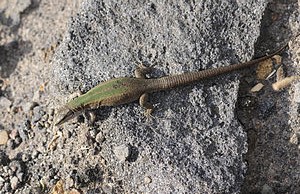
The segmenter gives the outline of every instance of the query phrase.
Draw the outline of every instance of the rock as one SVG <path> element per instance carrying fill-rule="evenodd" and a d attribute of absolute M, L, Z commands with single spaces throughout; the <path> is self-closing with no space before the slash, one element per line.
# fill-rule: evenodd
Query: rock
<path fill-rule="evenodd" d="M 45 109 L 41 106 L 37 106 L 33 108 L 33 112 L 32 123 L 34 123 L 34 124 L 41 120 L 41 118 L 47 113 L 43 110 Z"/>
<path fill-rule="evenodd" d="M 6 145 L 8 140 L 8 135 L 7 131 L 3 130 L 1 130 L 0 133 L 0 145 Z"/>
<path fill-rule="evenodd" d="M 10 160 L 9 159 L 8 155 L 6 155 L 5 151 L 1 150 L 0 151 L 0 165 L 7 166 Z"/>
<path fill-rule="evenodd" d="M 123 144 L 123 145 L 118 146 L 113 149 L 113 151 L 115 155 L 118 159 L 119 161 L 124 162 L 125 162 L 125 161 L 128 157 L 130 153 L 130 149 L 128 145 Z"/>
<path fill-rule="evenodd" d="M 261 191 L 261 194 L 275 194 L 275 193 L 271 187 L 269 185 L 265 184 L 264 184 Z"/>
<path fill-rule="evenodd" d="M 13 190 L 16 190 L 18 186 L 19 182 L 18 178 L 15 176 L 13 176 L 10 180 L 10 185 Z"/>
<path fill-rule="evenodd" d="M 31 159 L 31 155 L 27 154 L 28 153 L 23 153 L 22 156 L 22 161 L 25 162 L 29 161 Z"/>
<path fill-rule="evenodd" d="M 22 166 L 21 162 L 17 160 L 14 160 L 10 162 L 9 167 L 12 171 L 12 172 L 16 174 L 24 171 L 22 167 Z"/>
<path fill-rule="evenodd" d="M 77 90 L 87 91 L 99 83 L 113 77 L 132 76 L 137 63 L 145 62 L 151 65 L 157 64 L 153 76 L 159 76 L 229 65 L 232 62 L 249 59 L 253 55 L 254 43 L 259 35 L 260 23 L 266 5 L 262 2 L 244 1 L 237 3 L 230 1 L 203 1 L 195 3 L 185 0 L 164 2 L 155 0 L 150 3 L 145 3 L 138 1 L 128 3 L 121 1 L 117 3 L 107 0 L 86 1 L 77 17 L 73 18 L 65 38 L 61 44 L 53 63 L 52 84 L 53 94 L 73 93 Z M 235 117 L 235 110 L 239 83 L 235 76 L 228 76 L 211 82 L 206 82 L 151 95 L 151 103 L 159 104 L 154 117 L 160 118 L 147 123 L 142 114 L 143 109 L 134 103 L 128 105 L 113 107 L 108 110 L 102 109 L 104 119 L 95 123 L 101 128 L 106 128 L 109 132 L 105 134 L 105 140 L 101 145 L 101 155 L 109 165 L 116 179 L 122 181 L 124 189 L 129 193 L 238 193 L 245 177 L 246 165 L 244 156 L 247 151 L 247 140 L 246 133 Z M 128 161 L 132 151 L 128 145 L 136 148 L 135 160 Z M 144 187 L 139 186 L 144 182 L 145 174 L 151 178 L 151 183 Z"/>
<path fill-rule="evenodd" d="M 95 141 L 96 139 L 96 142 L 100 143 L 104 142 L 105 138 L 102 132 L 99 132 L 96 136 Z"/>
<path fill-rule="evenodd" d="M 15 141 L 13 139 L 9 139 L 7 142 L 7 148 L 10 150 L 17 148 L 16 147 Z"/>
<path fill-rule="evenodd" d="M 20 136 L 23 142 L 27 140 L 28 138 L 28 134 L 31 128 L 31 124 L 29 120 L 27 120 L 22 123 L 16 126 L 18 126 L 18 129 L 17 127 Z"/>
<path fill-rule="evenodd" d="M 39 105 L 37 102 L 28 102 L 24 104 L 23 107 L 23 111 L 27 113 L 31 110 L 33 110 L 33 108 Z"/>
<path fill-rule="evenodd" d="M 0 19 L 2 20 L 1 22 L 9 26 L 15 26 L 19 25 L 20 21 L 20 14 L 31 5 L 32 1 L 30 0 L 4 0 L 0 2 L 0 14 L 2 11 L 3 17 Z"/>
<path fill-rule="evenodd" d="M 0 109 L 7 109 L 5 110 L 9 109 L 12 104 L 12 102 L 8 99 L 7 98 L 2 96 L 1 98 L 0 96 Z"/>

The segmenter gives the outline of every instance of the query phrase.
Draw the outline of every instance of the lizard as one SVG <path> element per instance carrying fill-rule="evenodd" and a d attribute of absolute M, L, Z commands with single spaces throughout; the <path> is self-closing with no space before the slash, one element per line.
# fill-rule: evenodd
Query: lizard
<path fill-rule="evenodd" d="M 157 78 L 146 78 L 146 75 L 150 70 L 152 68 L 141 65 L 135 70 L 135 77 L 125 77 L 115 78 L 101 83 L 91 89 L 86 93 L 76 98 L 69 101 L 63 108 L 69 111 L 54 125 L 58 126 L 73 118 L 77 115 L 86 110 L 95 109 L 104 106 L 114 106 L 129 103 L 138 100 L 140 105 L 146 109 L 145 115 L 151 115 L 154 106 L 148 102 L 148 94 L 151 93 L 170 89 L 181 86 L 192 84 L 199 81 L 235 71 L 249 67 L 268 59 L 281 52 L 286 48 L 288 44 L 285 45 L 271 54 L 248 61 L 243 63 L 239 63 L 227 66 L 223 66 L 204 70 L 184 73 L 183 74 L 173 75 Z"/>

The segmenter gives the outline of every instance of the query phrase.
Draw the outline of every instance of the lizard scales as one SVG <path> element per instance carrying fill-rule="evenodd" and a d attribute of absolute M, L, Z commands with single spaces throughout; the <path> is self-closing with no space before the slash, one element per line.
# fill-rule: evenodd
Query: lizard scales
<path fill-rule="evenodd" d="M 284 50 L 287 45 L 286 45 L 269 55 L 262 57 L 243 63 L 236 64 L 210 69 L 199 71 L 183 73 L 183 74 L 167 76 L 159 78 L 154 78 L 146 79 L 145 74 L 150 70 L 144 66 L 135 71 L 136 78 L 125 77 L 112 79 L 101 83 L 90 90 L 86 93 L 68 102 L 65 107 L 68 111 L 60 121 L 55 124 L 59 125 L 69 120 L 84 110 L 98 108 L 101 106 L 112 106 L 129 103 L 139 99 L 140 105 L 145 108 L 147 115 L 151 114 L 153 107 L 148 101 L 148 93 L 151 93 L 163 90 L 167 90 L 176 87 L 192 84 L 201 80 L 213 77 L 249 67 L 270 58 Z"/>

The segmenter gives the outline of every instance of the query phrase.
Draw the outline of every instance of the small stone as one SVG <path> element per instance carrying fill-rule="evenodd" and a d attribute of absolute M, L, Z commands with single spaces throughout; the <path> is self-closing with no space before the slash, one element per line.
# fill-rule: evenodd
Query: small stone
<path fill-rule="evenodd" d="M 4 145 L 7 144 L 8 140 L 8 135 L 7 131 L 3 130 L 1 130 L 0 133 L 0 145 Z"/>
<path fill-rule="evenodd" d="M 81 193 L 77 190 L 73 188 L 72 190 L 71 188 L 71 192 L 70 190 L 69 194 L 79 194 Z"/>
<path fill-rule="evenodd" d="M 10 192 L 11 188 L 10 183 L 6 182 L 5 184 L 4 182 L 4 186 L 3 190 L 8 192 L 9 190 Z"/>
<path fill-rule="evenodd" d="M 26 103 L 26 104 L 22 106 L 23 110 L 25 113 L 29 113 L 29 111 L 33 110 L 33 108 L 39 105 L 37 102 L 30 102 Z"/>
<path fill-rule="evenodd" d="M 0 183 L 4 183 L 5 181 L 5 180 L 1 175 L 0 177 Z"/>
<path fill-rule="evenodd" d="M 24 173 L 17 173 L 16 175 L 19 181 L 22 182 L 23 181 Z"/>
<path fill-rule="evenodd" d="M 264 184 L 261 191 L 261 194 L 275 194 L 273 190 L 269 185 L 265 184 Z"/>
<path fill-rule="evenodd" d="M 38 91 L 35 91 L 33 96 L 32 101 L 37 102 L 38 102 L 41 96 L 41 91 L 37 90 Z"/>
<path fill-rule="evenodd" d="M 255 86 L 251 88 L 250 92 L 255 93 L 255 92 L 259 92 L 264 86 L 262 83 L 259 83 L 255 85 Z"/>
<path fill-rule="evenodd" d="M 105 139 L 105 138 L 102 132 L 99 132 L 96 136 L 95 140 L 97 141 L 95 142 L 102 143 L 103 143 Z"/>
<path fill-rule="evenodd" d="M 7 148 L 11 150 L 15 148 L 16 147 L 15 144 L 14 140 L 10 139 L 7 141 Z"/>
<path fill-rule="evenodd" d="M 15 0 L 11 1 L 5 1 L 1 2 L 0 6 L 1 12 L 3 12 L 4 19 L 2 20 L 6 21 L 4 23 L 9 26 L 15 26 L 19 25 L 21 21 L 20 16 L 32 3 L 32 1 L 28 0 Z"/>
<path fill-rule="evenodd" d="M 95 129 L 93 129 L 89 131 L 90 137 L 94 139 L 95 139 L 97 133 Z"/>
<path fill-rule="evenodd" d="M 1 165 L 5 166 L 3 168 L 7 166 L 9 162 L 9 158 L 3 150 L 0 150 L 0 165 Z"/>
<path fill-rule="evenodd" d="M 15 176 L 11 178 L 10 181 L 10 185 L 13 190 L 16 190 L 18 186 L 19 182 L 18 178 Z"/>
<path fill-rule="evenodd" d="M 31 158 L 32 157 L 28 154 L 27 153 L 23 153 L 22 156 L 22 161 L 25 162 L 29 161 Z"/>
<path fill-rule="evenodd" d="M 110 185 L 106 184 L 101 187 L 104 193 L 109 194 L 113 194 L 113 192 L 114 194 L 113 189 Z"/>
<path fill-rule="evenodd" d="M 16 147 L 20 145 L 22 141 L 23 140 L 19 137 L 18 137 L 14 140 Z"/>
<path fill-rule="evenodd" d="M 12 132 L 11 130 L 9 136 L 10 138 L 15 140 L 17 136 L 18 138 L 19 134 L 17 129 L 13 129 Z"/>
<path fill-rule="evenodd" d="M 147 175 L 144 179 L 144 183 L 146 184 L 150 184 L 152 181 L 152 179 L 148 176 Z"/>
<path fill-rule="evenodd" d="M 74 186 L 74 181 L 72 177 L 70 176 L 68 176 L 65 181 L 66 188 L 70 188 Z"/>
<path fill-rule="evenodd" d="M 41 119 L 46 113 L 43 109 L 43 107 L 41 106 L 37 106 L 33 108 L 33 112 L 32 123 L 36 123 L 41 120 Z"/>
<path fill-rule="evenodd" d="M 22 167 L 21 163 L 17 160 L 13 160 L 9 165 L 9 166 L 13 173 L 17 173 L 22 172 Z"/>
<path fill-rule="evenodd" d="M 26 120 L 26 121 L 22 123 L 22 124 L 18 126 L 18 131 L 21 138 L 23 142 L 27 140 L 28 138 L 28 134 L 31 129 L 31 125 L 29 120 Z"/>
<path fill-rule="evenodd" d="M 33 150 L 32 155 L 31 155 L 33 159 L 37 158 L 39 154 L 40 153 L 36 150 Z"/>
<path fill-rule="evenodd" d="M 113 151 L 116 157 L 122 162 L 126 161 L 126 160 L 128 157 L 130 153 L 130 149 L 128 145 L 123 144 L 123 145 L 118 146 L 113 149 Z"/>
<path fill-rule="evenodd" d="M 3 109 L 8 110 L 10 107 L 12 103 L 10 100 L 5 97 L 1 96 L 3 97 L 0 97 L 0 109 Z"/>

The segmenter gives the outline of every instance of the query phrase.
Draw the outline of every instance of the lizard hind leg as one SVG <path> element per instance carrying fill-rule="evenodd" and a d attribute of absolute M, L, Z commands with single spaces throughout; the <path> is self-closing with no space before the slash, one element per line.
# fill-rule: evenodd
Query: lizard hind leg
<path fill-rule="evenodd" d="M 153 106 L 150 102 L 149 104 L 148 97 L 148 93 L 145 93 L 141 95 L 139 99 L 139 102 L 140 106 L 141 106 L 146 109 L 145 113 L 144 113 L 147 118 L 149 118 L 153 115 L 151 115 L 153 111 Z"/>

